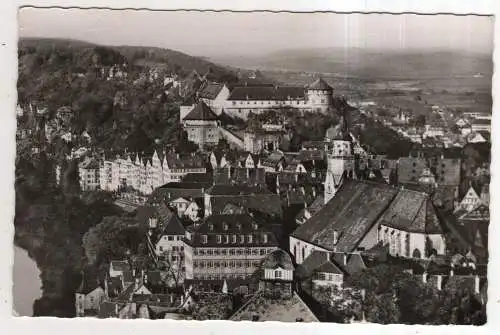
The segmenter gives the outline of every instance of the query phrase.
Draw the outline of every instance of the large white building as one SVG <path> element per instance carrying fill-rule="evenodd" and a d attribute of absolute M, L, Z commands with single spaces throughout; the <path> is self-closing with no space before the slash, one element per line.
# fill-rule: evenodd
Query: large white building
<path fill-rule="evenodd" d="M 228 115 L 246 120 L 250 113 L 257 114 L 273 109 L 286 108 L 292 108 L 300 111 L 321 112 L 326 112 L 332 109 L 333 105 L 333 88 L 326 83 L 323 79 L 319 78 L 311 84 L 304 87 L 300 86 L 283 86 L 268 84 L 246 85 L 235 86 L 230 89 L 227 85 L 215 83 L 206 83 L 198 92 L 198 98 L 206 104 L 219 116 L 222 112 Z M 181 114 L 185 114 L 194 107 L 194 104 L 181 107 Z"/>
<path fill-rule="evenodd" d="M 100 186 L 102 190 L 112 191 L 116 191 L 121 187 L 130 187 L 145 194 L 150 194 L 156 188 L 170 182 L 179 182 L 181 178 L 189 173 L 206 173 L 206 168 L 202 159 L 197 156 L 189 156 L 181 157 L 177 154 L 172 153 L 163 155 L 163 160 L 161 160 L 156 150 L 151 159 L 145 159 L 141 158 L 137 155 L 133 162 L 130 156 L 124 158 L 118 157 L 113 160 L 104 160 L 100 167 Z"/>

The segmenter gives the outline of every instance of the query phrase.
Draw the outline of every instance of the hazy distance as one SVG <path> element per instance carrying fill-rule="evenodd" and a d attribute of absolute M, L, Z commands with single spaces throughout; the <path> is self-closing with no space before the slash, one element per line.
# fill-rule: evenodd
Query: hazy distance
<path fill-rule="evenodd" d="M 71 38 L 106 45 L 125 45 L 161 47 L 181 51 L 188 54 L 218 59 L 223 59 L 233 56 L 261 56 L 290 49 L 357 48 L 376 50 L 452 50 L 468 52 L 491 54 L 493 49 L 493 17 L 440 15 L 418 15 L 307 13 L 260 13 L 206 12 L 86 9 L 51 9 L 21 8 L 19 14 L 19 37 Z"/>

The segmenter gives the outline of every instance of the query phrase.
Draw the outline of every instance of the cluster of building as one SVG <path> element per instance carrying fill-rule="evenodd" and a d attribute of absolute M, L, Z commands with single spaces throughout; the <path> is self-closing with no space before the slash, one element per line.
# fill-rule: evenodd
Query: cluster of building
<path fill-rule="evenodd" d="M 491 141 L 491 114 L 472 112 L 465 112 L 461 114 L 453 113 L 445 108 L 437 106 L 433 106 L 427 117 L 425 125 L 416 126 L 409 115 L 401 111 L 392 116 L 376 117 L 382 121 L 384 125 L 392 129 L 413 142 L 428 147 L 439 147 L 443 148 L 458 147 L 462 147 L 469 143 L 483 143 Z"/>
<path fill-rule="evenodd" d="M 415 276 L 439 291 L 457 281 L 469 286 L 483 304 L 486 294 L 487 233 L 489 221 L 488 192 L 486 186 L 479 191 L 472 187 L 462 198 L 459 192 L 461 159 L 434 153 L 422 152 L 395 160 L 366 153 L 350 132 L 345 113 L 337 126 L 328 129 L 324 141 L 305 143 L 301 151 L 292 153 L 277 150 L 267 153 L 211 151 L 199 157 L 205 170 L 176 172 L 183 175 L 165 177 L 165 169 L 173 168 L 167 154 L 163 161 L 157 156 L 148 171 L 155 166 L 164 178 L 148 184 L 152 190 L 146 205 L 136 208 L 137 220 L 149 227 L 146 238 L 149 249 L 148 259 L 155 264 L 168 264 L 167 269 L 154 274 L 134 266 L 130 260 L 112 262 L 103 284 L 95 284 L 94 291 L 82 290 L 75 301 L 80 315 L 95 315 L 125 318 L 198 318 L 202 296 L 218 303 L 219 309 L 203 299 L 209 318 L 240 320 L 325 321 L 326 313 L 318 313 L 314 292 L 321 287 L 335 287 L 341 290 L 354 289 L 346 286 L 346 278 L 377 264 L 392 263 L 404 266 Z M 197 113 L 211 112 L 203 102 L 193 109 Z M 116 177 L 107 178 L 118 187 L 121 182 L 119 168 Z M 117 263 L 128 269 L 121 272 L 113 270 Z M 110 287 L 116 284 L 120 288 L 113 296 Z M 94 294 L 94 305 L 85 305 Z M 234 302 L 241 296 L 245 297 L 243 303 Z"/>

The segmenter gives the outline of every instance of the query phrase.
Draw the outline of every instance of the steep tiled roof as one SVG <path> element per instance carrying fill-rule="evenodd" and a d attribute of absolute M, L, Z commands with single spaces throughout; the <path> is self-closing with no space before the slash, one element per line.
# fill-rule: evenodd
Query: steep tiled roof
<path fill-rule="evenodd" d="M 267 85 L 262 86 L 240 86 L 234 87 L 228 99 L 229 100 L 257 100 L 280 101 L 292 99 L 305 99 L 305 91 L 303 87 L 281 86 L 276 87 Z"/>
<path fill-rule="evenodd" d="M 198 96 L 201 98 L 211 99 L 215 99 L 223 87 L 223 84 L 215 83 L 205 83 L 201 88 L 198 93 Z"/>
<path fill-rule="evenodd" d="M 206 193 L 212 196 L 221 196 L 242 195 L 246 195 L 267 194 L 271 194 L 266 188 L 260 187 L 253 187 L 242 185 L 215 185 L 208 189 Z"/>
<path fill-rule="evenodd" d="M 332 87 L 325 82 L 322 78 L 319 78 L 312 83 L 308 85 L 307 86 L 308 89 L 317 90 L 332 90 Z"/>
<path fill-rule="evenodd" d="M 248 213 L 242 214 L 220 215 L 212 215 L 205 219 L 196 231 L 191 242 L 193 246 L 206 247 L 243 246 L 265 246 L 270 247 L 277 246 L 277 241 L 273 233 L 261 224 L 257 223 Z M 226 245 L 222 235 L 237 235 L 236 243 L 232 243 L 231 239 Z M 207 235 L 207 243 L 202 243 L 202 235 Z M 245 241 L 241 244 L 240 235 L 245 236 Z M 253 234 L 252 241 L 248 241 L 247 236 Z M 267 242 L 264 242 L 263 234 L 267 235 Z M 217 243 L 217 235 L 221 237 L 221 242 Z"/>
<path fill-rule="evenodd" d="M 281 201 L 279 196 L 277 194 L 267 193 L 262 194 L 246 195 L 237 195 L 219 196 L 211 197 L 210 200 L 213 214 L 221 213 L 228 203 L 232 203 L 250 210 L 253 210 L 270 215 L 281 217 L 282 213 Z"/>
<path fill-rule="evenodd" d="M 379 220 L 380 224 L 390 227 L 409 232 L 429 234 L 437 234 L 443 232 L 442 228 L 433 205 L 429 198 L 428 194 L 405 189 L 399 191 L 395 198 Z"/>
<path fill-rule="evenodd" d="M 255 315 L 258 317 L 258 321 L 269 321 L 292 322 L 296 322 L 299 320 L 303 322 L 318 322 L 318 319 L 311 310 L 295 292 L 290 299 L 278 299 L 278 300 L 267 298 L 260 294 L 257 294 L 253 297 L 230 317 L 230 321 L 252 321 Z"/>
<path fill-rule="evenodd" d="M 216 114 L 203 102 L 199 102 L 184 118 L 183 120 L 194 120 L 213 121 L 218 120 L 218 118 Z"/>
<path fill-rule="evenodd" d="M 387 185 L 361 181 L 346 180 L 343 185 L 332 200 L 327 203 L 318 213 L 295 230 L 292 235 L 299 239 L 310 242 L 330 250 L 351 251 L 355 249 L 360 241 L 371 228 L 383 213 L 392 201 L 397 193 L 397 189 Z M 337 244 L 334 244 L 334 235 L 337 231 L 338 240 Z"/>
<path fill-rule="evenodd" d="M 184 227 L 178 218 L 177 215 L 171 215 L 167 223 L 162 227 L 162 234 L 165 235 L 184 235 L 185 233 L 185 229 Z"/>
<path fill-rule="evenodd" d="M 170 153 L 166 155 L 166 158 L 167 164 L 170 169 L 175 168 L 185 168 L 183 169 L 189 168 L 201 168 L 205 167 L 204 162 L 202 158 L 198 156 L 178 156 L 175 154 Z"/>

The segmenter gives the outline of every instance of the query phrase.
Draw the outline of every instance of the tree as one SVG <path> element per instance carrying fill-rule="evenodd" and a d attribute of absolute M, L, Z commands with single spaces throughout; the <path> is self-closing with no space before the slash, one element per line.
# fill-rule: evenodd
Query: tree
<path fill-rule="evenodd" d="M 109 216 L 104 218 L 99 224 L 94 227 L 90 228 L 88 232 L 84 235 L 82 240 L 86 258 L 89 265 L 99 266 L 102 263 L 108 263 L 113 259 L 126 257 L 127 251 L 131 250 L 135 253 L 145 236 L 147 228 L 137 223 L 133 218 L 125 216 Z"/>

